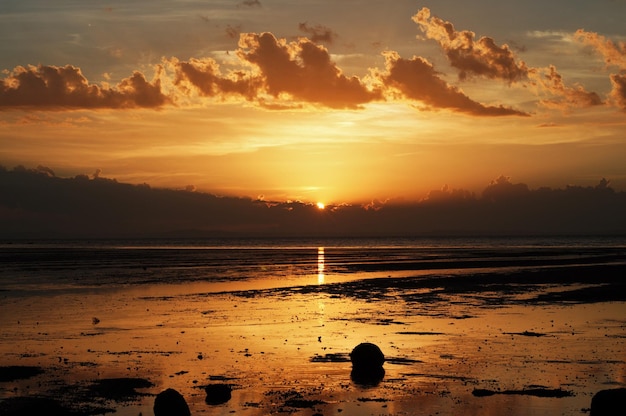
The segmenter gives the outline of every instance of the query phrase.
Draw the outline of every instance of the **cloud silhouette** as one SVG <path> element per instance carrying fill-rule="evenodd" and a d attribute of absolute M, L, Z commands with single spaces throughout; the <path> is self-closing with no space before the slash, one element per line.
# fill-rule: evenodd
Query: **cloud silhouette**
<path fill-rule="evenodd" d="M 69 65 L 63 67 L 41 65 L 24 67 L 19 66 L 9 73 L 7 77 L 0 81 L 0 108 L 15 107 L 32 107 L 52 109 L 75 108 L 158 108 L 170 102 L 170 98 L 163 93 L 160 81 L 157 77 L 151 82 L 147 81 L 144 75 L 137 71 L 114 87 L 103 85 L 90 84 L 79 68 Z"/>
<path fill-rule="evenodd" d="M 406 98 L 422 101 L 426 104 L 436 108 L 446 108 L 461 112 L 482 116 L 529 115 L 523 112 L 501 106 L 487 106 L 472 100 L 459 89 L 448 84 L 439 77 L 432 64 L 420 57 L 414 57 L 410 59 L 401 58 L 397 52 L 386 52 L 385 56 L 386 60 L 386 72 L 378 75 L 384 84 L 399 91 Z"/>

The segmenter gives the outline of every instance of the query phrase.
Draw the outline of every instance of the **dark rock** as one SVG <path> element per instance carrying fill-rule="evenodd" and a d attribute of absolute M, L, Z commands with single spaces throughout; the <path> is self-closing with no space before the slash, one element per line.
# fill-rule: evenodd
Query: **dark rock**
<path fill-rule="evenodd" d="M 381 368 L 385 360 L 384 355 L 377 345 L 370 343 L 361 343 L 354 348 L 350 354 L 350 358 L 354 367 L 363 369 L 368 368 Z"/>
<path fill-rule="evenodd" d="M 601 390 L 592 397 L 590 416 L 614 416 L 623 415 L 626 402 L 626 388 L 620 388 L 616 389 Z"/>
<path fill-rule="evenodd" d="M 213 405 L 217 405 L 222 404 L 228 402 L 231 398 L 231 387 L 227 384 L 211 384 L 204 387 L 207 395 L 205 400 L 207 404 Z"/>
<path fill-rule="evenodd" d="M 365 386 L 375 386 L 379 384 L 384 377 L 385 373 L 383 366 L 385 360 L 384 355 L 377 345 L 370 343 L 361 343 L 354 348 L 350 354 L 350 358 L 353 366 L 351 374 L 351 379 L 357 384 Z"/>
<path fill-rule="evenodd" d="M 183 396 L 176 390 L 169 388 L 160 393 L 156 396 L 153 409 L 155 416 L 191 416 L 190 410 Z"/>

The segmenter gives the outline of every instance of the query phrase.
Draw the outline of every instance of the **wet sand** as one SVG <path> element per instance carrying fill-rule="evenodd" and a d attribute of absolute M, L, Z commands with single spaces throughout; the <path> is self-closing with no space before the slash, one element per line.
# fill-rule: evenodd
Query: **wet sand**
<path fill-rule="evenodd" d="M 169 285 L 156 283 L 92 290 L 41 291 L 25 294 L 1 293 L 0 386 L 0 414 L 11 414 L 16 409 L 42 404 L 50 414 L 84 414 L 151 415 L 155 394 L 172 387 L 184 395 L 193 415 L 335 414 L 408 415 L 584 415 L 595 391 L 626 386 L 626 265 L 620 264 L 571 265 L 492 271 L 477 270 L 461 275 L 451 275 L 442 270 L 430 275 L 398 276 L 351 280 L 341 276 L 319 276 L 319 284 L 287 285 L 249 290 L 205 288 L 202 283 Z M 351 379 L 350 350 L 362 341 L 376 343 L 386 356 L 384 378 L 376 385 L 360 385 Z M 220 383 L 232 387 L 232 398 L 223 405 L 206 404 L 204 386 Z"/>

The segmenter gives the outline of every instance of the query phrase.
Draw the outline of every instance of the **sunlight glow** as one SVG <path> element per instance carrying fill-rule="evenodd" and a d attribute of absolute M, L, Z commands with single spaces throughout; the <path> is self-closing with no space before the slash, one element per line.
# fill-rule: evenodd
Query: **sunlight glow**
<path fill-rule="evenodd" d="M 325 276 L 324 272 L 325 268 L 324 249 L 324 247 L 318 247 L 318 259 L 317 263 L 318 267 L 318 284 L 324 284 L 325 282 Z"/>
<path fill-rule="evenodd" d="M 321 202 L 317 202 L 317 204 L 316 204 L 318 209 L 323 210 L 325 209 L 325 204 Z"/>

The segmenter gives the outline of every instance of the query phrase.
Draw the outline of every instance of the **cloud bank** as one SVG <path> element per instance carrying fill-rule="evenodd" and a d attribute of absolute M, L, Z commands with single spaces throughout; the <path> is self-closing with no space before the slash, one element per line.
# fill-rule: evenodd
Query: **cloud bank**
<path fill-rule="evenodd" d="M 239 34 L 239 41 L 226 72 L 222 71 L 217 61 L 209 57 L 195 57 L 184 60 L 176 57 L 164 58 L 162 64 L 155 67 L 155 76 L 150 82 L 141 71 L 136 71 L 116 85 L 90 83 L 78 67 L 45 65 L 18 67 L 4 72 L 5 76 L 0 82 L 0 109 L 38 108 L 42 110 L 160 108 L 185 104 L 191 97 L 216 101 L 238 99 L 270 109 L 299 108 L 308 105 L 332 109 L 358 109 L 371 102 L 403 101 L 422 109 L 443 109 L 475 116 L 528 116 L 526 112 L 500 104 L 483 103 L 467 95 L 459 86 L 449 83 L 430 61 L 421 56 L 403 57 L 396 50 L 381 51 L 385 59 L 385 68 L 372 68 L 366 76 L 349 76 L 334 62 L 328 49 L 320 44 L 332 45 L 338 36 L 330 27 L 299 23 L 298 30 L 308 36 L 292 41 L 279 38 L 269 32 Z M 473 31 L 457 30 L 452 23 L 432 15 L 428 8 L 422 8 L 412 18 L 426 39 L 437 42 L 451 67 L 457 71 L 459 84 L 479 78 L 486 82 L 501 81 L 510 87 L 519 85 L 537 93 L 537 103 L 550 108 L 583 108 L 604 104 L 602 97 L 580 85 L 567 83 L 554 65 L 539 68 L 526 65 L 507 44 L 499 44 L 489 36 L 477 37 Z M 607 67 L 618 67 L 621 72 L 609 75 L 612 89 L 605 102 L 626 110 L 626 45 L 580 29 L 572 37 L 603 55 Z M 260 2 L 243 2 L 249 6 L 260 6 Z"/>
<path fill-rule="evenodd" d="M 491 182 L 478 197 L 469 191 L 444 188 L 430 193 L 424 200 L 416 202 L 396 201 L 375 201 L 364 206 L 354 205 L 328 206 L 322 211 L 313 204 L 297 202 L 276 202 L 219 196 L 187 190 L 154 189 L 147 185 L 129 185 L 105 178 L 98 172 L 91 177 L 80 175 L 73 178 L 59 178 L 45 165 L 32 169 L 20 167 L 9 170 L 0 168 L 0 238 L 157 237 L 290 236 L 414 236 L 437 235 L 613 235 L 626 234 L 626 192 L 614 192 L 607 180 L 602 179 L 595 187 L 568 186 L 564 189 L 541 188 L 534 191 L 522 183 L 514 183 L 504 175 Z"/>

